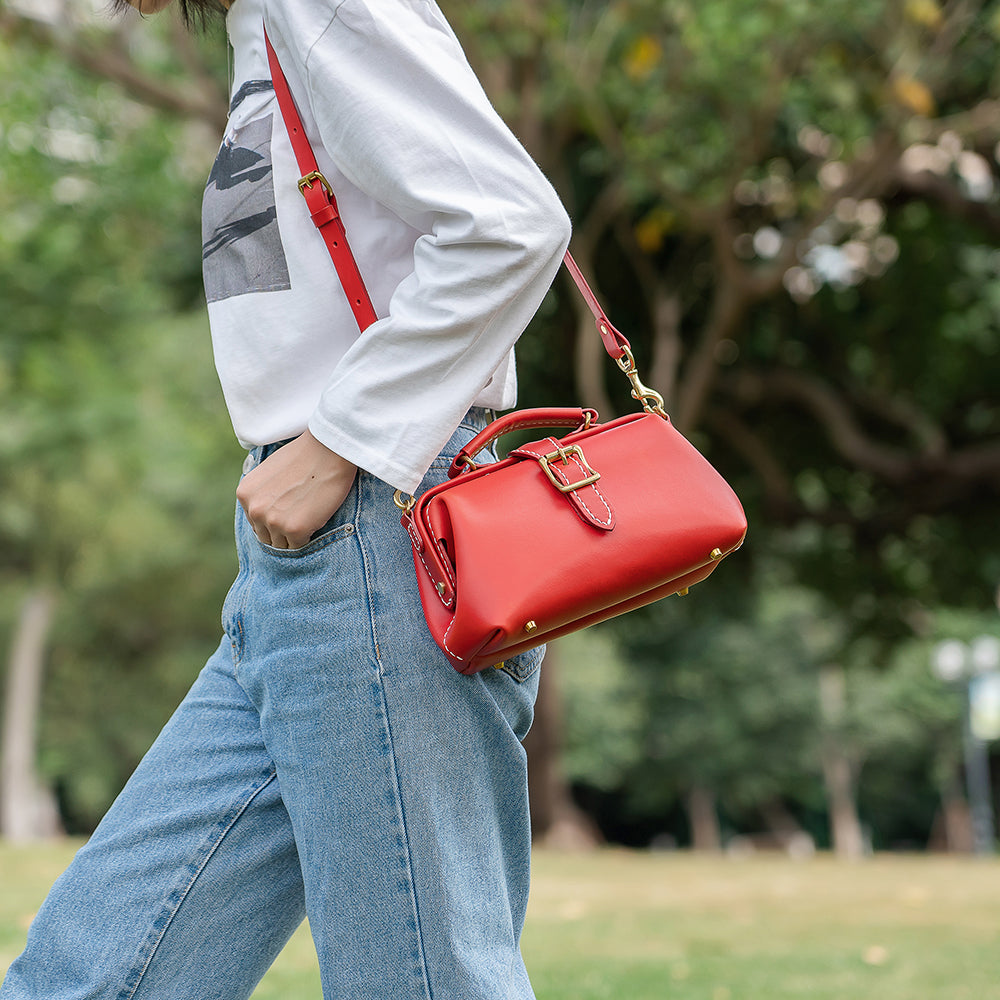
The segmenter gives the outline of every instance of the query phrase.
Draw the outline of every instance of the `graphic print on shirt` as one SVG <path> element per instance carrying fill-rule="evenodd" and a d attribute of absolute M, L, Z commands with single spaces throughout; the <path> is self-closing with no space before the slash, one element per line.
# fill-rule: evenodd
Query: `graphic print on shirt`
<path fill-rule="evenodd" d="M 203 273 L 207 301 L 212 302 L 247 293 L 290 289 L 290 278 L 277 224 L 271 155 L 272 115 L 249 123 L 235 132 L 221 147 L 205 189 L 203 208 Z"/>

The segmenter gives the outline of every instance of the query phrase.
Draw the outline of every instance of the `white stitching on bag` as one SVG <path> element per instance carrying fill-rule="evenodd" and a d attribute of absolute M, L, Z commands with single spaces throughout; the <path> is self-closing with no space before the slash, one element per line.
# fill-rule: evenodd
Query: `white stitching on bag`
<path fill-rule="evenodd" d="M 613 518 L 613 514 L 606 500 L 597 488 L 596 483 L 589 484 L 604 506 L 607 512 L 607 519 L 603 520 L 592 511 L 580 494 L 580 490 L 575 491 L 579 502 L 593 519 L 599 523 L 610 525 Z M 570 456 L 585 478 L 589 474 L 587 469 L 582 465 L 576 455 Z M 557 450 L 561 450 L 561 446 L 557 440 L 551 437 L 546 440 L 552 443 Z M 568 485 L 569 479 L 567 475 L 564 485 Z"/>
<path fill-rule="evenodd" d="M 442 558 L 441 561 L 447 578 L 452 585 L 453 590 L 457 591 L 457 582 L 451 568 L 447 554 L 439 539 L 437 539 L 431 527 L 428 510 L 425 508 L 423 512 L 425 526 L 435 548 Z M 434 574 L 428 569 L 432 579 Z"/>
<path fill-rule="evenodd" d="M 448 638 L 453 627 L 455 619 L 453 614 L 452 620 L 445 632 L 444 636 L 442 640 L 442 644 L 448 653 L 460 661 L 465 662 L 463 658 L 448 647 Z"/>

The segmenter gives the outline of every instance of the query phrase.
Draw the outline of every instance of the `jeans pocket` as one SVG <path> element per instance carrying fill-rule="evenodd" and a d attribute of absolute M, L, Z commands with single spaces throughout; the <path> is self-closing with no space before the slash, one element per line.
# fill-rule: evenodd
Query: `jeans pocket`
<path fill-rule="evenodd" d="M 270 555 L 285 558 L 295 559 L 310 555 L 324 548 L 328 545 L 342 538 L 346 538 L 354 533 L 354 525 L 350 523 L 346 524 L 341 523 L 331 526 L 329 523 L 312 536 L 304 546 L 292 549 L 285 549 L 274 547 L 263 542 L 254 534 L 254 538 L 259 548 Z"/>
<path fill-rule="evenodd" d="M 306 544 L 295 549 L 282 549 L 267 544 L 260 540 L 252 529 L 242 507 L 238 506 L 238 513 L 249 537 L 256 548 L 269 555 L 285 559 L 294 559 L 313 554 L 325 548 L 332 543 L 354 534 L 355 528 L 353 521 L 356 514 L 358 499 L 358 483 L 357 478 L 341 505 L 318 530 L 314 532 Z"/>
<path fill-rule="evenodd" d="M 523 682 L 533 675 L 540 667 L 547 648 L 543 645 L 516 655 L 497 665 L 497 669 L 506 673 L 519 683 Z"/>

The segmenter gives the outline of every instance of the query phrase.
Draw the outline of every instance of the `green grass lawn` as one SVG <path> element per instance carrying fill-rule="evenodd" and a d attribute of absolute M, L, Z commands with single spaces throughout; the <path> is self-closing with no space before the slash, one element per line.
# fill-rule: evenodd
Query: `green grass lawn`
<path fill-rule="evenodd" d="M 608 851 L 587 855 L 537 853 L 532 898 L 523 949 L 539 1000 L 778 1000 L 1000 1000 L 1000 862 L 930 856 L 879 856 L 853 865 L 822 856 L 800 863 L 773 856 L 734 860 L 677 854 L 654 854 Z M 29 920 L 49 884 L 67 862 L 75 846 L 69 843 L 35 848 L 0 847 L 0 970 L 4 970 L 22 945 Z M 301 929 L 255 992 L 255 1000 L 320 1000 L 320 989 L 308 932 Z"/>

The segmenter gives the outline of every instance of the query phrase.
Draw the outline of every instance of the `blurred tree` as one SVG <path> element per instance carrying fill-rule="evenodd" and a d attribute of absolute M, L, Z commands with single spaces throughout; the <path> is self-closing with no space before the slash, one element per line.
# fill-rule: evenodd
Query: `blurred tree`
<path fill-rule="evenodd" d="M 691 608 L 670 601 L 630 616 L 627 630 L 612 623 L 562 642 L 562 695 L 567 707 L 565 770 L 609 837 L 640 845 L 670 837 L 707 850 L 738 841 L 743 833 L 762 834 L 769 845 L 802 850 L 806 832 L 824 846 L 837 840 L 815 822 L 821 810 L 833 815 L 833 804 L 822 805 L 822 783 L 831 767 L 840 786 L 841 850 L 924 845 L 934 832 L 938 847 L 971 851 L 971 830 L 963 790 L 960 692 L 940 684 L 931 671 L 932 646 L 943 637 L 970 640 L 991 630 L 991 615 L 940 609 L 929 618 L 925 634 L 883 650 L 877 637 L 851 643 L 851 660 L 842 660 L 847 624 L 815 592 L 776 581 L 751 607 L 741 599 L 723 616 L 703 602 Z M 687 824 L 678 823 L 676 805 L 687 808 Z M 821 696 L 824 683 L 829 701 L 824 712 Z"/>
<path fill-rule="evenodd" d="M 625 732 L 618 736 L 618 752 L 609 752 L 606 743 L 570 722 L 569 770 L 577 781 L 618 794 L 624 810 L 642 822 L 668 814 L 676 800 L 685 804 L 691 845 L 702 850 L 718 850 L 724 839 L 716 806 L 721 801 L 730 820 L 748 828 L 779 814 L 778 802 L 807 798 L 817 772 L 820 753 L 816 667 L 835 639 L 808 592 L 776 588 L 753 607 L 738 594 L 727 613 L 704 601 L 690 608 L 675 601 L 662 602 L 631 616 L 627 628 L 611 628 L 631 670 L 631 692 Z M 572 715 L 586 717 L 589 696 L 606 705 L 608 692 L 602 686 L 568 694 Z M 781 812 L 779 835 L 798 833 Z M 587 754 L 604 759 L 603 768 L 590 765 Z"/>
<path fill-rule="evenodd" d="M 109 19 L 110 5 L 102 11 L 92 0 L 48 0 L 43 4 L 27 0 L 3 0 L 0 4 L 0 33 L 8 44 L 32 51 L 43 51 L 97 79 L 113 80 L 140 105 L 161 110 L 184 119 L 205 121 L 218 134 L 226 126 L 229 97 L 224 77 L 219 71 L 218 33 L 207 41 L 188 32 L 177 17 L 158 18 L 154 27 L 140 22 L 137 17 Z"/>
<path fill-rule="evenodd" d="M 576 220 L 575 253 L 595 273 L 625 331 L 636 334 L 652 382 L 665 392 L 676 423 L 688 433 L 706 425 L 727 467 L 737 460 L 756 473 L 748 498 L 762 504 L 769 523 L 838 525 L 883 537 L 960 502 L 974 507 L 995 495 L 1000 477 L 1000 412 L 981 389 L 998 364 L 994 239 L 999 231 L 994 146 L 1000 138 L 995 49 L 1000 23 L 996 4 L 837 0 L 826 4 L 721 0 L 700 4 L 639 0 L 597 5 L 555 0 L 539 3 L 482 1 L 452 11 L 499 105 L 559 184 Z M 577 340 L 576 380 L 561 382 L 561 392 L 590 400 L 608 397 L 599 341 L 587 328 Z M 972 586 L 1000 578 L 996 548 Z M 822 480 L 826 510 L 818 511 L 814 479 Z"/>
<path fill-rule="evenodd" d="M 827 596 L 830 615 L 843 618 L 842 647 L 831 662 L 853 663 L 852 645 L 873 634 L 890 643 L 924 627 L 924 609 L 946 600 L 986 609 L 1000 574 L 1000 543 L 992 530 L 1000 484 L 1000 415 L 995 392 L 1000 364 L 997 143 L 1000 133 L 996 47 L 1000 18 L 998 3 L 921 0 L 836 0 L 823 4 L 777 0 L 624 0 L 600 5 L 570 0 L 485 0 L 447 5 L 491 94 L 558 185 L 576 221 L 573 253 L 602 293 L 613 319 L 633 339 L 648 382 L 665 393 L 673 418 L 727 474 L 750 509 L 748 548 L 722 572 L 751 574 L 764 551 L 795 567 L 795 578 Z M 549 306 L 548 332 L 523 347 L 526 395 L 586 400 L 610 414 L 623 402 L 584 309 L 572 298 Z M 850 747 L 835 752 L 835 685 L 829 683 L 828 778 L 849 776 Z M 725 606 L 726 595 L 715 578 L 696 600 Z M 674 636 L 665 626 L 658 644 L 664 665 Z M 686 627 L 697 634 L 699 613 L 689 609 Z M 853 685 L 846 684 L 844 712 L 850 717 Z"/>
<path fill-rule="evenodd" d="M 54 797 L 49 788 L 39 781 L 36 768 L 38 713 L 44 667 L 45 643 L 54 609 L 54 602 L 49 592 L 39 587 L 23 601 L 12 641 L 3 710 L 2 745 L 0 752 L 0 836 L 18 842 L 55 835 L 61 828 Z"/>
<path fill-rule="evenodd" d="M 33 631 L 33 671 L 43 660 L 38 648 L 45 645 L 50 672 L 43 699 L 41 775 L 60 790 L 64 813 L 74 829 L 93 826 L 220 635 L 217 610 L 233 559 L 228 537 L 237 450 L 212 370 L 206 323 L 186 313 L 200 297 L 198 195 L 215 150 L 200 126 L 156 117 L 117 87 L 79 73 L 60 51 L 40 51 L 21 30 L 23 19 L 0 14 L 0 264 L 3 331 L 0 356 L 0 585 L 23 612 L 0 623 L 11 631 L 12 648 L 25 648 L 16 635 L 27 636 L 40 595 L 50 595 L 56 611 Z M 4 734 L 22 733 L 4 752 L 4 791 L 31 783 L 32 702 L 39 678 L 17 685 L 11 672 Z"/>

